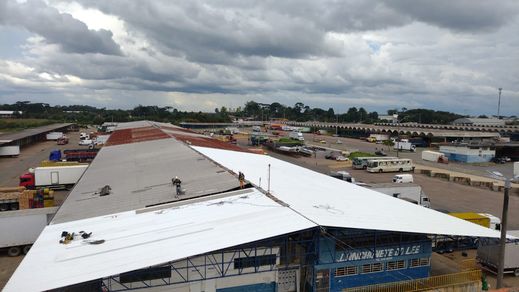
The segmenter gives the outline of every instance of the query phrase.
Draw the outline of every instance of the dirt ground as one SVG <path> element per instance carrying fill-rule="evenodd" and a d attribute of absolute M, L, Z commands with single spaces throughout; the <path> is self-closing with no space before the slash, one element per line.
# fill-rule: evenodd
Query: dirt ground
<path fill-rule="evenodd" d="M 79 138 L 79 132 L 70 132 L 66 134 L 69 138 L 69 144 L 65 145 L 57 145 L 55 141 L 44 141 L 22 148 L 19 156 L 15 158 L 0 158 L 0 186 L 17 186 L 19 181 L 19 176 L 27 171 L 29 168 L 38 166 L 41 161 L 47 159 L 51 150 L 56 149 L 64 150 L 69 149 L 88 148 L 85 146 L 78 146 Z M 12 257 L 8 257 L 5 250 L 0 250 L 0 290 L 3 288 L 22 260 L 24 256 Z M 66 198 L 69 192 L 65 190 L 59 190 L 55 192 L 55 204 L 60 205 Z"/>

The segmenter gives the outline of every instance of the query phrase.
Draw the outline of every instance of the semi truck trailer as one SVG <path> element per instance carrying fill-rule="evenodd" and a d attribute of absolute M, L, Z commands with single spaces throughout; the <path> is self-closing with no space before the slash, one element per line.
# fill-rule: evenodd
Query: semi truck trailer
<path fill-rule="evenodd" d="M 400 183 L 380 183 L 376 184 L 364 184 L 360 185 L 387 195 L 413 203 L 427 208 L 431 207 L 429 198 L 422 189 L 420 185 L 409 183 L 404 184 Z"/>
<path fill-rule="evenodd" d="M 499 261 L 499 243 L 496 239 L 488 244 L 482 244 L 478 247 L 477 254 L 477 259 L 485 269 L 496 274 Z M 519 277 L 519 242 L 513 240 L 505 244 L 504 271 L 504 273 L 512 273 L 514 276 Z M 519 230 L 509 231 L 506 233 L 511 236 L 519 237 Z"/>
<path fill-rule="evenodd" d="M 438 162 L 441 160 L 445 160 L 447 159 L 443 153 L 434 151 L 424 150 L 426 151 L 422 151 L 422 160 L 434 162 Z"/>
<path fill-rule="evenodd" d="M 0 149 L 0 156 L 9 157 L 15 157 L 19 155 L 20 153 L 20 147 L 17 145 L 13 145 L 15 146 L 1 146 Z"/>
<path fill-rule="evenodd" d="M 28 189 L 32 189 L 37 187 L 66 188 L 70 187 L 76 184 L 88 167 L 86 164 L 79 164 L 81 165 L 46 167 L 37 167 L 20 176 L 20 181 L 19 186 L 23 186 Z"/>
<path fill-rule="evenodd" d="M 47 208 L 25 209 L 24 210 L 8 211 L 0 212 L 0 235 L 0 249 L 6 249 L 9 256 L 17 256 L 22 253 L 26 255 L 31 246 L 36 240 L 44 228 L 51 220 L 54 215 L 57 211 L 58 207 L 49 207 Z"/>

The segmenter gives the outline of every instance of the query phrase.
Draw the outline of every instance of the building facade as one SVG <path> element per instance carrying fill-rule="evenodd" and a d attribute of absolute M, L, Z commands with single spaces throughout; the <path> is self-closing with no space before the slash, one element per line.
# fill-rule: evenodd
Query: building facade
<path fill-rule="evenodd" d="M 449 161 L 455 161 L 469 163 L 475 163 L 488 162 L 492 160 L 495 156 L 496 152 L 494 148 L 490 146 L 478 145 L 440 145 L 439 151 L 444 154 L 448 157 Z"/>

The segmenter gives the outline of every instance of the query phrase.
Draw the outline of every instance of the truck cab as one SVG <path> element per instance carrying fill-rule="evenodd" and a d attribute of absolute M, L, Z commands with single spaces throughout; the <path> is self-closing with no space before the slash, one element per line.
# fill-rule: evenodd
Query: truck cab
<path fill-rule="evenodd" d="M 19 177 L 19 186 L 22 186 L 28 189 L 30 189 L 34 188 L 35 184 L 35 178 L 34 173 L 28 172 Z"/>

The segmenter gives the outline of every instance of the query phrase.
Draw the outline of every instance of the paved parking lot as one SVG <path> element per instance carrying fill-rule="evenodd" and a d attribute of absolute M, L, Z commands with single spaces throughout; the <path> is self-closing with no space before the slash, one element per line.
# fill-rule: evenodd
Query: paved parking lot
<path fill-rule="evenodd" d="M 437 151 L 437 149 L 419 148 L 413 153 L 408 151 L 398 152 L 398 157 L 411 158 L 416 163 L 429 166 L 481 176 L 489 177 L 488 171 L 498 171 L 509 177 L 513 176 L 513 163 L 497 164 L 493 163 L 473 164 L 454 162 L 447 164 L 436 163 L 422 160 L 421 157 L 421 152 L 425 150 L 430 150 Z M 305 140 L 306 143 L 344 150 L 356 150 L 364 152 L 373 152 L 377 149 L 383 149 L 389 156 L 397 156 L 397 152 L 390 147 L 357 139 L 309 134 L 304 134 Z M 341 140 L 342 144 L 337 144 L 337 140 Z M 326 142 L 326 144 L 319 143 L 321 140 Z"/>

